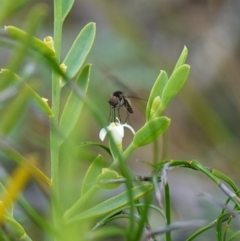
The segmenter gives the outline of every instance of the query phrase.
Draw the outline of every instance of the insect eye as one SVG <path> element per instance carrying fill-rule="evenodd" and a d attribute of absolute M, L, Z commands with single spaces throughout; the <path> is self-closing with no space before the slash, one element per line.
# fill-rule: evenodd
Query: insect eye
<path fill-rule="evenodd" d="M 116 105 L 118 103 L 118 99 L 114 96 L 112 96 L 109 100 L 109 104 L 114 105 Z"/>

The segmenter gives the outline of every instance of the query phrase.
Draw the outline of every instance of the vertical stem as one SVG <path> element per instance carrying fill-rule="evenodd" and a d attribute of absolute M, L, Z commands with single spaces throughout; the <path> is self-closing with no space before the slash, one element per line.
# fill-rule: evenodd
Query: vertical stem
<path fill-rule="evenodd" d="M 60 86 L 59 75 L 55 72 L 53 70 L 52 77 L 52 108 L 54 115 L 51 120 L 51 131 L 50 129 L 51 141 L 51 175 L 53 186 L 54 195 L 57 201 L 58 201 L 59 195 L 59 180 L 58 176 L 59 162 L 59 151 L 58 138 L 57 140 L 58 135 L 57 131 L 58 125 L 59 110 L 60 96 Z M 61 2 L 57 0 L 54 0 L 54 45 L 56 53 L 56 58 L 58 62 L 60 59 L 61 46 L 62 28 L 62 20 L 61 22 L 62 16 L 61 18 L 62 13 Z"/>
<path fill-rule="evenodd" d="M 59 232 L 59 211 L 57 207 L 59 207 L 59 186 L 60 188 L 59 181 L 59 155 L 58 132 L 57 134 L 58 126 L 59 111 L 60 97 L 60 77 L 57 73 L 53 71 L 52 74 L 52 108 L 54 115 L 51 120 L 50 135 L 50 141 L 51 163 L 51 172 L 52 186 L 53 198 L 52 202 L 53 216 L 55 227 Z M 56 58 L 59 63 L 60 60 L 61 49 L 62 27 L 62 1 L 54 0 L 54 45 L 56 53 Z"/>
<path fill-rule="evenodd" d="M 165 206 L 166 220 L 166 224 L 167 226 L 171 224 L 171 213 L 170 200 L 170 196 L 169 187 L 168 183 L 166 184 L 165 185 Z M 171 241 L 171 232 L 169 231 L 170 232 L 166 232 L 165 238 L 166 236 L 166 241 Z"/>

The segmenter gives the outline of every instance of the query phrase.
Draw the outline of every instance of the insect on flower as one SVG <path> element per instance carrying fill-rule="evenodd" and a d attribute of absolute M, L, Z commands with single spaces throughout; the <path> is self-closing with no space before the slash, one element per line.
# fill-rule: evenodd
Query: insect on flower
<path fill-rule="evenodd" d="M 121 122 L 121 120 L 119 110 L 121 107 L 125 107 L 127 111 L 127 117 L 125 122 L 126 122 L 129 116 L 129 114 L 132 114 L 133 112 L 133 110 L 129 102 L 125 96 L 124 96 L 123 92 L 119 91 L 115 91 L 111 96 L 108 102 L 109 102 L 110 106 L 111 106 L 110 113 L 110 122 L 113 121 L 113 122 L 117 119 L 115 118 L 118 117 Z M 116 115 L 116 109 L 117 111 L 117 116 Z"/>
<path fill-rule="evenodd" d="M 114 123 L 117 117 L 121 122 L 120 112 L 120 108 L 123 107 L 126 109 L 127 113 L 125 122 L 127 122 L 128 119 L 129 121 L 129 115 L 133 113 L 133 109 L 128 98 L 132 98 L 144 100 L 145 99 L 143 99 L 136 97 L 125 96 L 122 91 L 117 91 L 113 92 L 108 102 L 109 103 L 111 108 L 110 110 L 110 114 L 109 121 Z"/>

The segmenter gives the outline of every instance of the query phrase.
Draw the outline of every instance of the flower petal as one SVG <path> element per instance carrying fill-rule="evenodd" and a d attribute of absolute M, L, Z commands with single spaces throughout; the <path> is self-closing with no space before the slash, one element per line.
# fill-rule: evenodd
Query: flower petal
<path fill-rule="evenodd" d="M 132 127 L 132 126 L 129 125 L 125 123 L 126 124 L 121 125 L 131 130 L 134 135 L 135 135 L 135 131 Z"/>
<path fill-rule="evenodd" d="M 107 132 L 106 128 L 103 128 L 100 130 L 99 137 L 102 142 L 105 138 L 107 134 Z"/>
<path fill-rule="evenodd" d="M 120 125 L 115 127 L 116 129 L 116 131 L 121 138 L 125 137 L 124 136 L 124 130 L 123 125 Z"/>

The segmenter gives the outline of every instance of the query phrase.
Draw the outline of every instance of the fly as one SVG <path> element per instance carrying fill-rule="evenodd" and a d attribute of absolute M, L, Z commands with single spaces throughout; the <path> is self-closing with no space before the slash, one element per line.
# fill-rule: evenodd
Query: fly
<path fill-rule="evenodd" d="M 109 103 L 111 108 L 110 112 L 110 116 L 109 118 L 111 123 L 112 121 L 114 122 L 116 121 L 116 117 L 118 117 L 121 122 L 120 112 L 119 111 L 121 107 L 123 107 L 125 108 L 127 112 L 127 116 L 125 122 L 128 120 L 129 120 L 129 115 L 133 113 L 133 109 L 128 99 L 129 98 L 134 98 L 143 100 L 143 99 L 135 97 L 128 97 L 123 94 L 123 92 L 119 91 L 114 91 L 109 99 L 108 103 Z M 117 110 L 117 115 L 116 113 Z"/>

